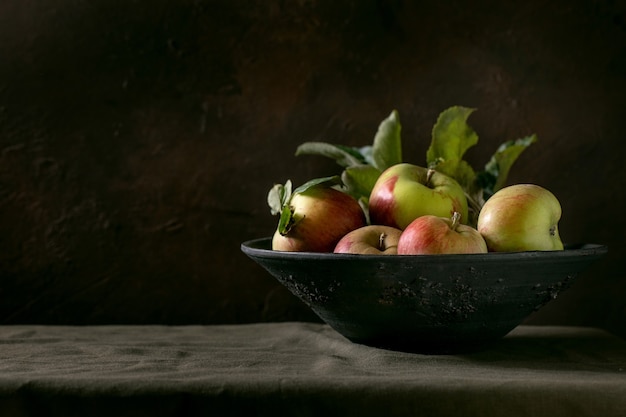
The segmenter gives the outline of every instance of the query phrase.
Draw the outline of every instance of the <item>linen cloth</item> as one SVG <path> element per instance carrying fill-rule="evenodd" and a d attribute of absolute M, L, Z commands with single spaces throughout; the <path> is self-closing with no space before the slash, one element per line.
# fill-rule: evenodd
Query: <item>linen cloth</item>
<path fill-rule="evenodd" d="M 26 325 L 0 326 L 0 416 L 230 416 L 331 416 L 578 416 L 626 417 L 626 342 L 602 330 L 582 327 L 520 326 L 499 342 L 484 351 L 460 355 L 426 355 L 385 350 L 352 343 L 325 324 L 292 322 L 205 326 L 40 326 Z"/>

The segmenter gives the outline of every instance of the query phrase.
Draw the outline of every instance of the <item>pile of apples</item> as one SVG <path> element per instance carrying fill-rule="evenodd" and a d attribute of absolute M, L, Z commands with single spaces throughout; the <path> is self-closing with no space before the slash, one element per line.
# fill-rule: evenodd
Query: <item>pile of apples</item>
<path fill-rule="evenodd" d="M 307 142 L 299 146 L 295 155 L 319 155 L 332 158 L 343 168 L 341 174 L 312 180 L 293 190 L 291 181 L 275 185 L 267 195 L 272 214 L 281 216 L 272 239 L 272 250 L 284 251 L 393 255 L 460 254 L 564 249 L 557 229 L 561 215 L 561 205 L 553 193 L 537 184 L 505 185 L 509 170 L 522 151 L 536 141 L 535 135 L 503 143 L 487 163 L 483 171 L 476 172 L 463 158 L 467 149 L 478 142 L 478 135 L 466 122 L 474 109 L 454 105 L 442 112 L 434 126 L 425 166 L 420 166 L 402 161 L 399 116 L 395 110 L 380 125 L 372 145 L 356 148 L 322 142 Z"/>

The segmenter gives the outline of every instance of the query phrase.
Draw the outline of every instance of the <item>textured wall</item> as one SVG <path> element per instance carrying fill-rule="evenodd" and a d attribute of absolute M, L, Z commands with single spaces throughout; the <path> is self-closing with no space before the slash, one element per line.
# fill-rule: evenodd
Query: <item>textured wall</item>
<path fill-rule="evenodd" d="M 334 164 L 314 157 L 293 157 L 296 145 L 306 140 L 322 140 L 355 145 L 369 144 L 379 122 L 395 107 L 401 113 L 405 160 L 423 164 L 432 126 L 439 111 L 456 104 L 479 108 L 469 121 L 480 135 L 480 144 L 468 153 L 472 161 L 482 165 L 500 142 L 537 132 L 540 142 L 526 152 L 515 167 L 510 182 L 536 182 L 554 191 L 565 209 L 560 232 L 566 242 L 596 242 L 610 245 L 610 255 L 582 275 L 575 286 L 534 316 L 530 322 L 596 325 L 625 334 L 626 304 L 624 221 L 626 177 L 623 164 L 626 97 L 626 5 L 616 1 L 529 1 L 512 3 L 485 0 L 469 1 L 247 1 L 213 0 L 60 1 L 6 0 L 0 3 L 0 322 L 89 323 L 213 323 L 276 320 L 317 320 L 309 311 L 238 250 L 243 240 L 272 234 L 275 222 L 264 202 L 270 185 L 291 178 L 295 183 L 336 172 Z"/>

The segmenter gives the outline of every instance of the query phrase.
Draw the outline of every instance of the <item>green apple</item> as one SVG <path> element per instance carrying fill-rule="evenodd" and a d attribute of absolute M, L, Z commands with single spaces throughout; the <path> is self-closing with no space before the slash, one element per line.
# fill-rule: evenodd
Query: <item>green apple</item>
<path fill-rule="evenodd" d="M 363 210 L 357 201 L 347 194 L 336 189 L 322 185 L 317 185 L 300 192 L 295 191 L 282 211 L 281 222 L 274 234 L 272 241 L 272 249 L 282 251 L 333 252 L 338 241 L 345 235 L 351 231 L 366 225 L 366 219 Z"/>
<path fill-rule="evenodd" d="M 455 211 L 461 214 L 461 223 L 468 223 L 468 208 L 467 199 L 463 189 L 456 180 L 440 172 L 411 164 L 401 163 L 390 167 L 383 172 L 376 182 L 371 192 L 369 200 L 369 212 L 371 224 L 379 224 L 404 229 L 416 218 L 425 215 L 433 215 L 441 217 L 451 217 Z"/>
<path fill-rule="evenodd" d="M 398 241 L 402 232 L 400 229 L 381 225 L 368 225 L 352 231 L 345 235 L 337 244 L 333 253 L 369 254 L 374 255 L 392 255 L 397 254 L 397 249 Z"/>
<path fill-rule="evenodd" d="M 484 238 L 490 251 L 499 252 L 526 251 L 541 250 L 539 251 L 563 250 L 563 244 L 559 235 L 558 225 L 562 212 L 560 203 L 553 193 L 543 187 L 533 184 L 516 184 L 501 189 L 489 198 L 483 206 L 478 217 L 477 228 Z"/>
<path fill-rule="evenodd" d="M 397 251 L 399 255 L 455 254 L 487 253 L 488 249 L 484 239 L 478 231 L 471 226 L 460 224 L 460 213 L 456 212 L 449 218 L 430 215 L 419 216 L 405 228 L 400 237 Z"/>

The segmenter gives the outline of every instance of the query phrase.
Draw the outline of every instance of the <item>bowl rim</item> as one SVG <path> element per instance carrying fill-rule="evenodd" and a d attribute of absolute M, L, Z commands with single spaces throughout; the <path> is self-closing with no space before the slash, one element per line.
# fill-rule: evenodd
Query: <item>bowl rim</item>
<path fill-rule="evenodd" d="M 498 262 L 509 260 L 534 259 L 540 260 L 575 258 L 584 256 L 599 257 L 608 253 L 608 245 L 593 243 L 573 243 L 564 245 L 564 250 L 536 251 L 496 252 L 468 254 L 405 255 L 375 255 L 315 252 L 297 252 L 277 251 L 271 249 L 271 237 L 263 237 L 248 240 L 242 243 L 240 247 L 243 253 L 250 256 L 279 259 L 342 260 L 362 260 L 394 262 L 409 261 L 431 262 L 436 261 L 455 262 L 453 261 Z"/>

